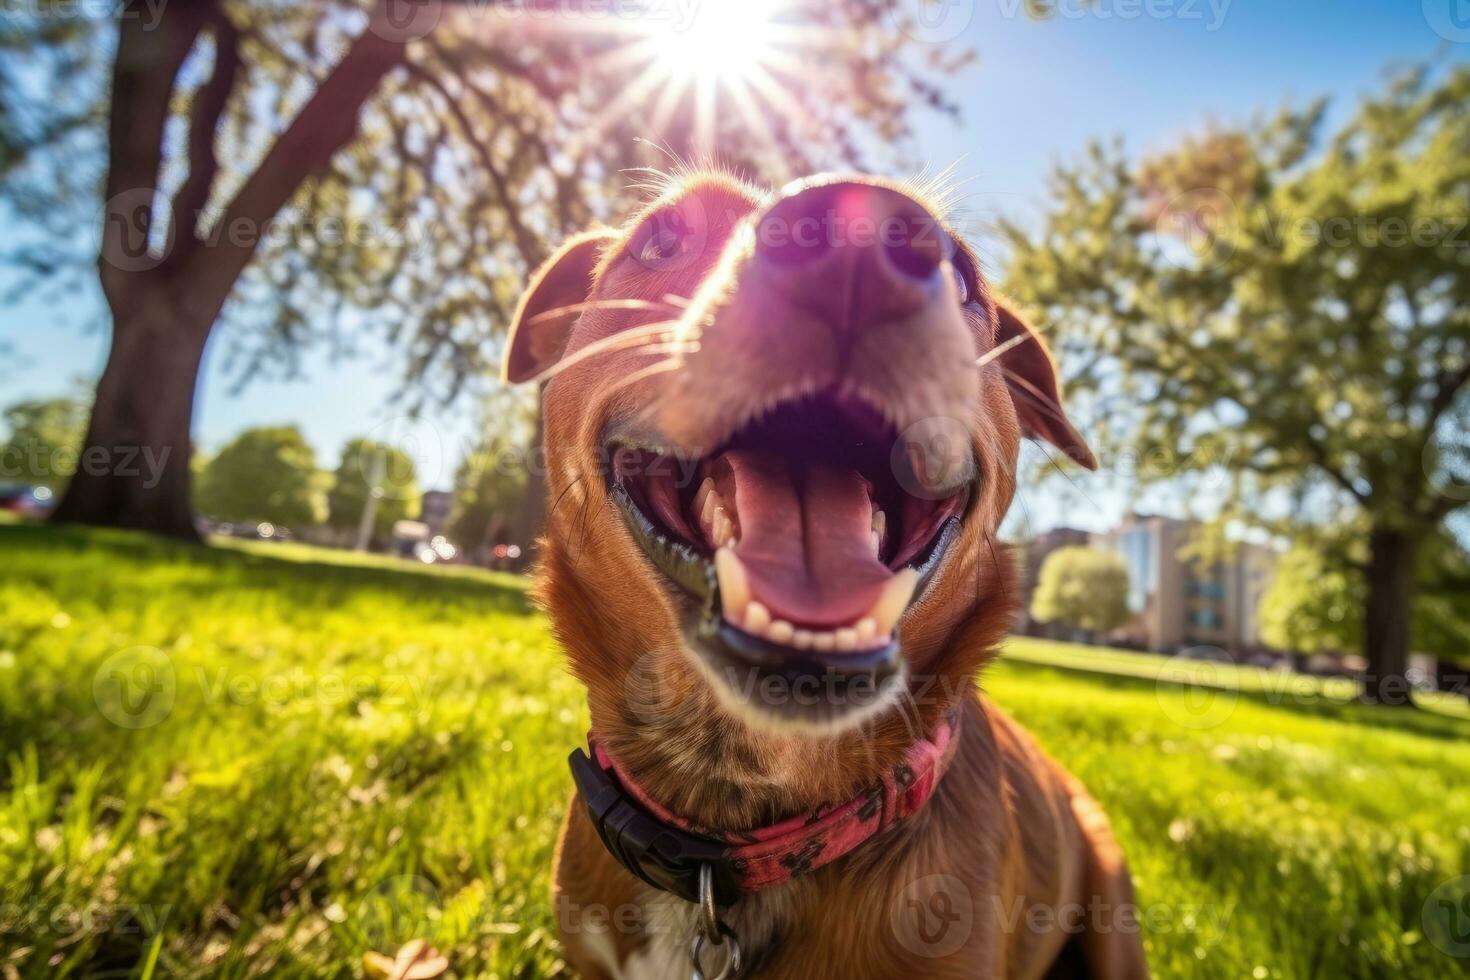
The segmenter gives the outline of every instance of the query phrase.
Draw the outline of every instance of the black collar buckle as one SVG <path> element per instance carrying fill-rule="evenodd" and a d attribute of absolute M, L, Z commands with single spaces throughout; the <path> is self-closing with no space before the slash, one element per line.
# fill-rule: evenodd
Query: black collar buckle
<path fill-rule="evenodd" d="M 585 752 L 578 748 L 568 758 L 576 788 L 600 837 L 610 854 L 626 869 L 645 883 L 696 904 L 701 900 L 700 875 L 703 865 L 712 868 L 715 901 L 722 906 L 732 905 L 740 894 L 731 866 L 728 847 L 676 828 L 655 817 L 638 804 Z"/>

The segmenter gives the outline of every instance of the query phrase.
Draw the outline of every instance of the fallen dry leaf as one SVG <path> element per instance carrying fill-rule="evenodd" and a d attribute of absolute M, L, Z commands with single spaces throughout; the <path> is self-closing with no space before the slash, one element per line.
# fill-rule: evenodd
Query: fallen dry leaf
<path fill-rule="evenodd" d="M 441 975 L 448 969 L 449 963 L 446 958 L 422 939 L 414 939 L 403 945 L 393 958 L 377 952 L 366 952 L 363 957 L 363 967 L 368 976 L 380 980 L 430 980 Z"/>

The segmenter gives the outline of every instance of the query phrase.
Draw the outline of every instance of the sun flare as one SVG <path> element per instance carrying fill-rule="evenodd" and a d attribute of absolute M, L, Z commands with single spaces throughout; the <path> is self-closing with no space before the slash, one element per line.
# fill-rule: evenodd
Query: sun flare
<path fill-rule="evenodd" d="M 782 119 L 787 130 L 804 130 L 814 122 L 789 89 L 794 80 L 812 70 L 812 56 L 830 42 L 822 29 L 794 22 L 788 0 L 698 0 L 692 3 L 667 3 L 650 6 L 648 15 L 626 21 L 625 40 L 599 55 L 594 69 L 623 80 L 617 93 L 582 138 L 596 141 L 611 127 L 631 117 L 640 120 L 639 128 L 656 140 L 667 138 L 672 128 L 684 128 L 695 155 L 713 152 L 717 127 L 725 118 L 736 118 L 756 144 L 771 150 L 776 144 L 770 120 Z"/>
<path fill-rule="evenodd" d="M 741 78 L 763 63 L 772 53 L 776 36 L 776 16 L 779 12 L 777 0 L 722 0 L 696 4 L 684 14 L 659 21 L 652 28 L 652 39 L 656 45 L 655 60 L 672 75 L 695 79 L 707 77 L 725 80 Z"/>

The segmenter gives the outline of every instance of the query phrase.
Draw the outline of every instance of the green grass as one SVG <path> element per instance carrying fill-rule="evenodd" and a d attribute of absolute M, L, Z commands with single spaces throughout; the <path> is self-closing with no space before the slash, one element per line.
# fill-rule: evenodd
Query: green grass
<path fill-rule="evenodd" d="M 183 547 L 124 534 L 0 526 L 0 976 L 360 975 L 362 954 L 424 935 L 447 954 L 457 976 L 540 977 L 559 972 L 546 874 L 569 786 L 563 758 L 585 733 L 582 701 L 517 579 L 461 570 L 430 570 L 293 546 Z M 1092 788 L 1107 807 L 1132 862 L 1158 977 L 1446 977 L 1470 964 L 1442 953 L 1425 933 L 1422 910 L 1437 886 L 1470 872 L 1470 723 L 1438 714 L 1363 708 L 1330 696 L 1226 682 L 1224 689 L 1188 688 L 1147 673 L 1153 659 L 1015 640 L 1009 658 L 985 674 L 982 685 Z"/>

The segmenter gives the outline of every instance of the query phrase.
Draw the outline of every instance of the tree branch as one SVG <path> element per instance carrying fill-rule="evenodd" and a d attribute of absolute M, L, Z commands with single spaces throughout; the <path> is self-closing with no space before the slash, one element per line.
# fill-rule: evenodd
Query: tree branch
<path fill-rule="evenodd" d="M 157 186 L 164 134 L 176 78 L 201 29 L 210 6 L 204 3 L 177 4 L 159 12 L 156 24 L 144 9 L 142 0 L 129 0 L 119 12 L 118 43 L 114 61 L 108 130 L 107 210 L 104 216 L 99 270 L 104 291 L 110 296 L 127 264 L 109 261 L 107 256 L 128 255 L 145 246 L 152 229 L 151 197 Z"/>
<path fill-rule="evenodd" d="M 487 145 L 479 139 L 471 122 L 456 99 L 434 73 L 416 64 L 410 63 L 406 66 L 410 73 L 430 87 L 442 98 L 491 181 L 505 218 L 510 227 L 520 254 L 529 271 L 539 266 L 545 255 L 541 244 L 521 220 L 519 203 L 515 199 L 504 175 L 496 164 Z"/>
<path fill-rule="evenodd" d="M 187 278 L 194 298 L 211 322 L 254 253 L 266 226 L 292 198 L 305 178 L 327 166 L 333 155 L 356 135 L 360 109 L 389 72 L 405 63 L 406 42 L 389 31 L 375 31 L 371 26 L 355 39 L 342 59 L 326 77 L 221 214 L 215 227 L 222 232 L 217 245 L 196 250 L 188 263 L 192 274 Z"/>
<path fill-rule="evenodd" d="M 1442 371 L 1438 377 L 1435 394 L 1429 406 L 1425 431 L 1431 436 L 1434 425 L 1454 402 L 1457 396 L 1470 382 L 1470 360 L 1457 371 Z"/>
<path fill-rule="evenodd" d="M 216 5 L 212 15 L 215 53 L 212 75 L 195 96 L 189 122 L 188 177 L 175 198 L 174 218 L 180 231 L 187 231 L 191 239 L 190 246 L 198 246 L 200 215 L 207 203 L 218 168 L 215 146 L 218 125 L 233 90 L 240 63 L 240 35 L 224 10 Z"/>
<path fill-rule="evenodd" d="M 1343 472 L 1329 464 L 1326 451 L 1319 441 L 1313 437 L 1309 433 L 1305 433 L 1304 443 L 1308 448 L 1315 465 L 1330 477 L 1357 500 L 1361 503 L 1366 504 L 1370 501 L 1371 493 L 1363 494 Z"/>

